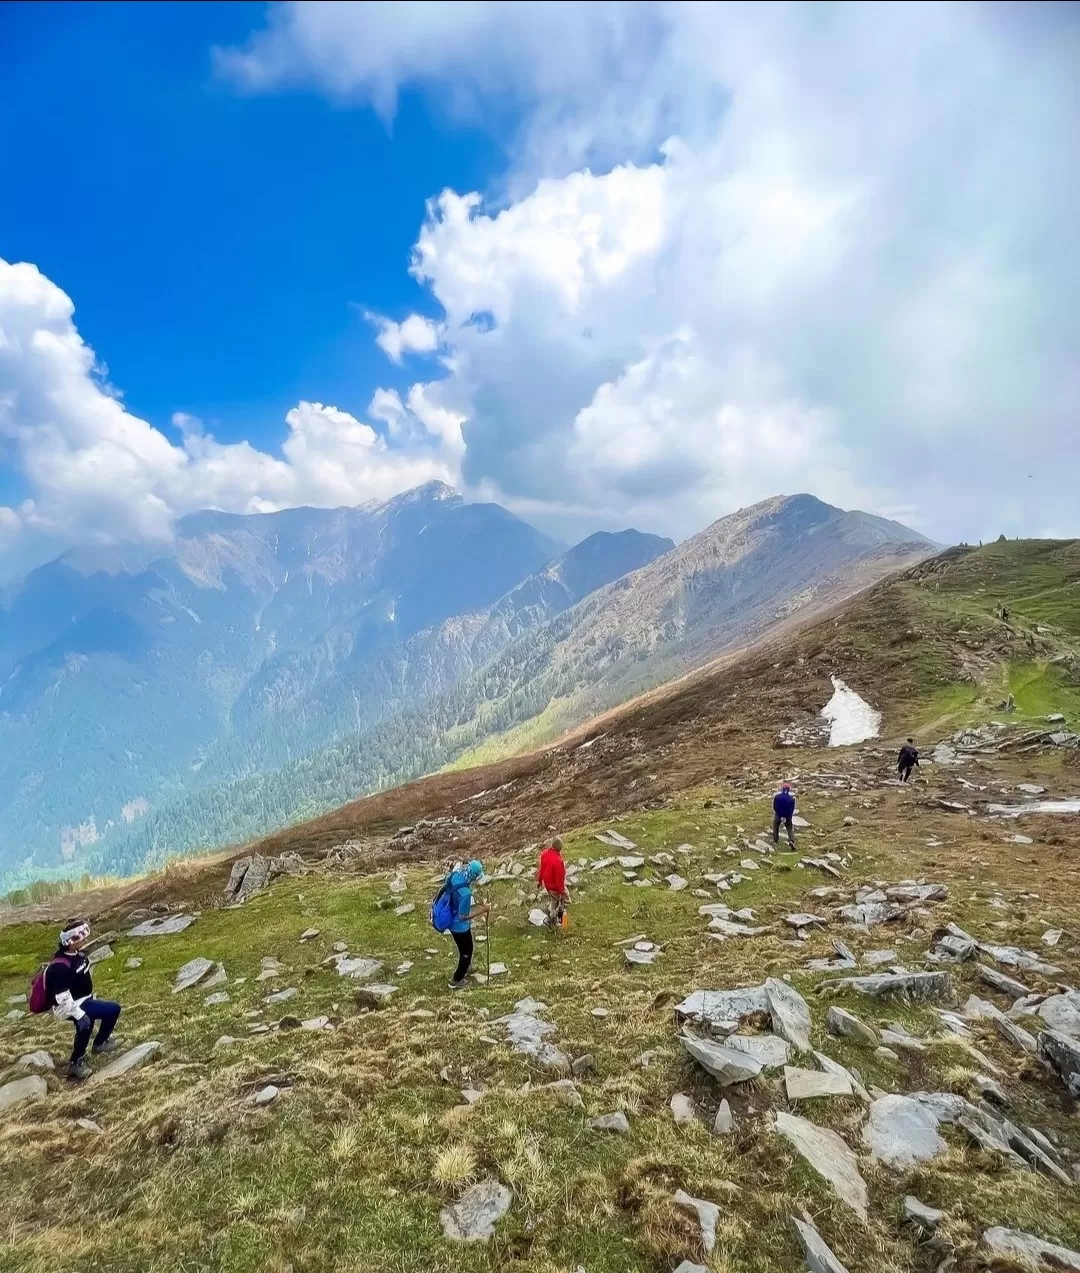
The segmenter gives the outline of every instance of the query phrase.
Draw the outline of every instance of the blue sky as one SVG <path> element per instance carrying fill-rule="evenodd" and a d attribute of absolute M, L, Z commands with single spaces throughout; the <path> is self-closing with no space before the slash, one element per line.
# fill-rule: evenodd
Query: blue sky
<path fill-rule="evenodd" d="M 306 1 L 269 4 L 4 4 L 0 19 L 0 581 L 74 545 L 168 540 L 182 515 L 205 506 L 244 512 L 378 500 L 434 477 L 506 506 L 563 539 L 628 525 L 681 538 L 742 505 L 797 490 L 905 521 L 939 541 L 1080 533 L 1079 377 L 1080 203 L 1080 9 L 1070 5 L 738 4 L 641 0 Z"/>
<path fill-rule="evenodd" d="M 376 384 L 403 381 L 374 344 L 364 308 L 399 318 L 427 303 L 406 269 L 428 196 L 445 186 L 483 190 L 504 159 L 489 133 L 444 125 L 418 91 L 404 93 L 394 120 L 386 124 L 364 103 L 340 106 L 309 90 L 255 97 L 233 91 L 213 69 L 212 48 L 240 42 L 257 24 L 262 6 L 246 4 L 13 4 L 0 7 L 0 141 L 9 196 L 0 201 L 0 256 L 33 262 L 75 300 L 78 329 L 103 360 L 130 409 L 163 428 L 176 410 L 202 417 L 221 439 L 247 438 L 261 446 L 277 446 L 285 412 L 301 398 L 316 398 L 362 414 Z"/>

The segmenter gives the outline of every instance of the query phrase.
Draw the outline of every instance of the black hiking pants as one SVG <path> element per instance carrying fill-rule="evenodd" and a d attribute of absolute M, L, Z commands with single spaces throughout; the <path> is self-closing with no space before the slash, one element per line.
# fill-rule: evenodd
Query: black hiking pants
<path fill-rule="evenodd" d="M 902 782 L 908 782 L 914 767 L 914 764 L 899 764 L 898 769 L 899 775 Z"/>
<path fill-rule="evenodd" d="M 463 932 L 452 931 L 451 934 L 459 955 L 457 967 L 453 977 L 455 983 L 463 982 L 471 966 L 474 950 L 474 941 L 471 929 Z"/>
<path fill-rule="evenodd" d="M 781 824 L 785 825 L 787 840 L 793 848 L 795 844 L 793 830 L 792 816 L 783 817 L 779 814 L 774 813 L 772 835 L 774 845 L 779 842 L 779 835 Z"/>

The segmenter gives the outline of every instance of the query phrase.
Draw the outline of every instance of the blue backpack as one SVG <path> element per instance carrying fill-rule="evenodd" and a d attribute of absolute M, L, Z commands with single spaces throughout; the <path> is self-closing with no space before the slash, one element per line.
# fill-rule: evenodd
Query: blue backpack
<path fill-rule="evenodd" d="M 434 900 L 430 910 L 430 918 L 432 926 L 438 933 L 445 933 L 450 930 L 457 913 L 457 899 L 462 886 L 451 884 L 452 876 L 448 876 Z"/>

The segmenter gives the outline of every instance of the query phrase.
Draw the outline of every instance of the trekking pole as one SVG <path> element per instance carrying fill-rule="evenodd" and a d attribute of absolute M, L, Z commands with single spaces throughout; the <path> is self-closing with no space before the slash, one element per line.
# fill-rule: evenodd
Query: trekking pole
<path fill-rule="evenodd" d="M 485 973 L 487 982 L 490 982 L 490 939 L 489 912 L 485 914 L 485 946 L 486 968 Z"/>

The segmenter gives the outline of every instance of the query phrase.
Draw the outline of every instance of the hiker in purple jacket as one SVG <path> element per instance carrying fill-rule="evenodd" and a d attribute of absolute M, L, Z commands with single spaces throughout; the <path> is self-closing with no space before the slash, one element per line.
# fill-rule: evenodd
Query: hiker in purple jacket
<path fill-rule="evenodd" d="M 75 1030 L 74 1045 L 66 1076 L 75 1083 L 85 1080 L 91 1072 L 84 1058 L 96 1023 L 98 1027 L 92 1050 L 94 1056 L 116 1050 L 116 1041 L 110 1037 L 121 1011 L 119 1003 L 94 998 L 89 958 L 82 952 L 89 939 L 89 923 L 83 918 L 67 920 L 60 935 L 59 946 L 45 971 L 45 987 L 54 1015 L 61 1019 L 71 1019 Z"/>
<path fill-rule="evenodd" d="M 772 835 L 774 844 L 778 844 L 781 822 L 785 825 L 788 844 L 791 849 L 795 848 L 792 819 L 795 812 L 796 801 L 789 784 L 786 780 L 773 798 L 773 820 Z"/>

